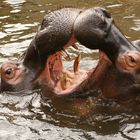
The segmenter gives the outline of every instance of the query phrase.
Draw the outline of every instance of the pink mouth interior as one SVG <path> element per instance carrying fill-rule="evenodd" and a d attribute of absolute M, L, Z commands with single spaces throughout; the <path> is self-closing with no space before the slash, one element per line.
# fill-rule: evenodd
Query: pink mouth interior
<path fill-rule="evenodd" d="M 57 95 L 67 94 L 74 90 L 77 86 L 90 76 L 90 75 L 93 71 L 93 69 L 91 70 L 78 70 L 78 65 L 76 68 L 77 70 L 74 72 L 70 72 L 70 71 L 65 69 L 62 62 L 62 57 L 60 52 L 57 52 L 57 53 L 50 56 L 47 61 L 45 70 L 43 75 L 44 75 L 46 79 L 54 90 L 54 93 L 59 94 Z"/>

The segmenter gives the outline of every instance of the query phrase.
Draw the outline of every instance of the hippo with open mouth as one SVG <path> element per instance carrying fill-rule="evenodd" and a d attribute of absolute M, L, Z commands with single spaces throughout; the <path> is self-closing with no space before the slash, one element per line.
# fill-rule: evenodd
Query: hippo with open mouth
<path fill-rule="evenodd" d="M 43 85 L 47 90 L 46 95 L 48 92 L 58 96 L 70 96 L 68 95 L 80 96 L 85 94 L 89 91 L 96 91 L 101 90 L 102 95 L 107 98 L 113 98 L 123 100 L 135 99 L 139 96 L 140 92 L 140 41 L 136 41 L 133 43 L 129 42 L 116 26 L 113 19 L 110 14 L 104 8 L 94 7 L 96 8 L 85 9 L 69 8 L 65 8 L 54 11 L 46 15 L 43 20 L 35 36 L 27 49 L 22 63 L 10 62 L 3 63 L 0 70 L 1 76 L 1 92 L 5 91 L 12 92 L 24 92 L 28 90 L 32 90 L 38 88 Z M 77 50 L 76 42 L 78 42 L 86 47 L 90 49 L 99 49 L 99 61 L 96 67 L 88 70 L 79 70 L 78 67 L 79 61 L 79 57 L 76 58 L 73 65 L 74 69 L 74 73 L 70 72 L 63 67 L 62 58 L 62 52 L 71 45 Z"/>

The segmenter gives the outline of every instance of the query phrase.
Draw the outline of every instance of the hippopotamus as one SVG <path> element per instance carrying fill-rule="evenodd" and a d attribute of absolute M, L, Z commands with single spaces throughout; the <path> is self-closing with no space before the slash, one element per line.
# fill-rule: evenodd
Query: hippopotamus
<path fill-rule="evenodd" d="M 29 90 L 37 89 L 41 87 L 45 87 L 46 91 L 45 96 L 49 93 L 58 97 L 69 97 L 71 96 L 78 97 L 82 96 L 90 91 L 94 95 L 95 92 L 100 90 L 102 92 L 100 94 L 107 98 L 111 98 L 115 99 L 124 100 L 135 99 L 139 96 L 140 92 L 140 41 L 130 42 L 123 34 L 116 25 L 110 13 L 106 9 L 98 7 L 86 9 L 70 8 L 64 8 L 48 13 L 44 18 L 37 32 L 26 51 L 22 63 L 12 62 L 6 62 L 1 65 L 1 82 L 0 84 L 1 92 L 14 92 L 18 93 L 25 92 Z M 96 67 L 88 70 L 79 70 L 78 66 L 79 62 L 79 57 L 76 58 L 74 62 L 74 71 L 73 73 L 65 69 L 62 62 L 62 53 L 67 47 L 71 46 L 77 49 L 76 42 L 77 42 L 92 50 L 99 49 L 99 61 Z"/>

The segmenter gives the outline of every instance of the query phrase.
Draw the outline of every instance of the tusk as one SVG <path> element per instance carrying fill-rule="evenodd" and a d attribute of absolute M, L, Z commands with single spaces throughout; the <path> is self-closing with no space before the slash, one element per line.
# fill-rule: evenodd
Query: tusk
<path fill-rule="evenodd" d="M 60 52 L 62 56 L 63 56 L 65 60 L 70 60 L 70 56 L 69 55 L 66 51 L 67 50 L 63 50 Z"/>
<path fill-rule="evenodd" d="M 81 55 L 78 55 L 75 60 L 74 63 L 73 67 L 74 73 L 80 72 L 79 71 L 79 66 Z"/>
<path fill-rule="evenodd" d="M 64 71 L 60 78 L 60 81 L 62 89 L 65 90 L 66 88 L 67 79 L 67 75 Z"/>
<path fill-rule="evenodd" d="M 76 44 L 73 44 L 72 47 L 77 50 L 78 50 L 78 48 Z"/>

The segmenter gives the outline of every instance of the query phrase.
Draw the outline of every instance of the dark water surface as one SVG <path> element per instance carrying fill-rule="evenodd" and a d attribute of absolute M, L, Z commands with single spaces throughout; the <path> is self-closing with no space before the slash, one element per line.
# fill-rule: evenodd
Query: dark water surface
<path fill-rule="evenodd" d="M 98 104 L 96 110 L 90 98 L 86 101 L 73 99 L 72 101 L 67 100 L 47 98 L 44 101 L 41 97 L 41 91 L 34 91 L 34 93 L 23 97 L 4 94 L 0 94 L 0 140 L 94 140 L 111 140 L 140 139 L 140 113 L 131 111 L 115 112 L 109 107 L 116 103 L 111 102 L 110 105 L 106 106 Z M 64 5 L 82 7 L 101 6 L 107 8 L 112 14 L 117 24 L 127 37 L 131 40 L 140 39 L 140 0 L 67 0 L 1 0 L 0 5 L 0 63 L 8 59 L 17 59 L 26 49 L 34 35 L 45 13 Z M 85 58 L 82 59 L 82 67 L 86 67 L 95 64 L 97 56 L 96 53 L 81 47 L 81 49 Z M 69 61 L 64 65 L 69 66 Z"/>

